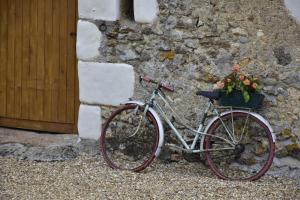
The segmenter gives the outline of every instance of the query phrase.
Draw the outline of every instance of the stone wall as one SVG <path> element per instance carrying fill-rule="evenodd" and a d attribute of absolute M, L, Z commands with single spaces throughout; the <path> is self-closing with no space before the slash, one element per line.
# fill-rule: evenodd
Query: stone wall
<path fill-rule="evenodd" d="M 108 2 L 114 6 L 108 6 L 106 12 L 101 13 L 106 0 L 85 1 L 79 0 L 78 44 L 77 50 L 79 62 L 80 99 L 83 105 L 80 109 L 79 122 L 79 135 L 85 138 L 84 127 L 89 124 L 80 122 L 88 118 L 89 112 L 97 117 L 100 122 L 100 104 L 102 116 L 105 120 L 111 108 L 104 105 L 116 105 L 130 97 L 141 99 L 145 98 L 145 93 L 137 81 L 138 75 L 147 74 L 152 78 L 167 80 L 175 86 L 176 93 L 170 95 L 178 109 L 192 126 L 201 113 L 201 109 L 205 104 L 205 100 L 195 95 L 196 90 L 210 90 L 214 83 L 230 72 L 233 63 L 239 63 L 245 73 L 250 73 L 260 77 L 264 85 L 263 93 L 267 96 L 263 109 L 258 112 L 267 118 L 271 123 L 278 138 L 276 154 L 275 165 L 284 171 L 289 170 L 291 174 L 300 166 L 300 152 L 299 148 L 300 124 L 300 27 L 287 13 L 282 0 L 184 0 L 172 0 L 144 1 L 147 7 L 135 0 L 133 4 L 134 9 L 124 10 L 134 12 L 134 19 L 123 13 L 118 0 Z M 94 128 L 94 139 L 99 137 L 100 123 Z M 133 84 L 135 89 L 133 94 Z"/>
<path fill-rule="evenodd" d="M 79 18 L 77 26 L 77 50 L 80 100 L 81 104 L 79 111 L 78 128 L 80 138 L 91 139 L 97 140 L 100 135 L 101 126 L 102 122 L 100 105 L 115 106 L 126 101 L 133 96 L 134 88 L 134 66 L 125 64 L 128 56 L 135 60 L 137 55 L 134 51 L 127 51 L 126 45 L 119 48 L 120 52 L 125 54 L 119 56 L 125 59 L 118 60 L 112 59 L 104 59 L 108 41 L 107 34 L 107 24 L 114 26 L 119 23 L 115 21 L 125 20 L 126 21 L 130 19 L 140 23 L 151 23 L 157 18 L 158 12 L 158 4 L 156 0 L 140 0 L 136 1 L 130 0 L 78 0 L 78 7 Z M 133 20 L 130 16 L 134 16 Z"/>

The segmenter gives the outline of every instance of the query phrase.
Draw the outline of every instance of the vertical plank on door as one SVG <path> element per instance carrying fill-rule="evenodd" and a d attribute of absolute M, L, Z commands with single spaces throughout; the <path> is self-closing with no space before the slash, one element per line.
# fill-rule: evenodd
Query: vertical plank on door
<path fill-rule="evenodd" d="M 58 122 L 58 101 L 59 81 L 59 56 L 60 58 L 59 39 L 60 17 L 59 13 L 60 9 L 60 0 L 53 0 L 53 38 L 52 45 L 53 61 L 53 65 L 51 66 L 52 70 L 51 85 L 52 94 L 51 95 L 51 102 L 52 106 L 51 113 L 51 118 L 53 122 Z"/>
<path fill-rule="evenodd" d="M 45 121 L 51 121 L 51 108 L 52 110 L 51 101 L 51 96 L 52 92 L 51 87 L 52 69 L 53 63 L 52 44 L 53 38 L 52 39 L 53 33 L 53 27 L 52 29 L 53 23 L 52 17 L 53 13 L 52 4 L 52 0 L 45 0 L 45 41 L 45 71 L 45 83 L 44 81 L 45 87 L 44 94 L 43 109 L 44 107 L 43 117 Z"/>
<path fill-rule="evenodd" d="M 75 131 L 78 107 L 78 87 L 76 52 L 77 0 L 0 0 L 0 126 L 4 126 L 22 128 L 27 128 L 31 127 L 35 130 L 66 132 L 70 133 Z"/>
<path fill-rule="evenodd" d="M 7 32 L 7 22 L 8 0 L 1 0 L 0 3 L 0 116 L 5 116 L 6 114 L 6 77 L 7 59 Z"/>
<path fill-rule="evenodd" d="M 37 72 L 37 18 L 37 1 L 39 0 L 31 0 L 30 3 L 30 48 L 29 52 L 30 60 L 30 65 L 29 86 L 29 107 L 30 105 L 29 113 L 29 117 L 32 121 L 37 119 L 37 114 L 36 116 L 37 111 L 36 100 L 37 80 L 36 82 Z"/>
<path fill-rule="evenodd" d="M 64 1 L 60 1 L 60 12 L 59 10 L 60 16 L 60 30 L 59 43 L 60 43 L 59 47 L 60 51 L 59 64 L 59 89 L 58 94 L 59 92 L 58 107 L 58 119 L 61 123 L 66 121 L 66 114 L 67 108 L 66 110 L 67 102 L 67 96 L 66 87 L 67 81 L 66 83 L 67 77 L 67 39 L 68 35 L 67 28 L 67 19 L 68 17 L 66 13 L 65 13 L 68 9 L 68 3 L 66 0 Z"/>
<path fill-rule="evenodd" d="M 14 69 L 15 77 L 14 100 L 14 117 L 17 118 L 21 118 L 21 106 L 22 86 L 22 28 L 23 24 L 22 15 L 22 1 L 24 0 L 16 0 L 16 10 L 15 25 L 16 23 L 15 30 L 16 34 L 15 47 L 15 71 Z"/>
<path fill-rule="evenodd" d="M 68 0 L 68 12 L 67 10 L 68 22 L 67 28 L 69 34 L 67 40 L 68 47 L 67 58 L 67 75 L 68 73 L 67 80 L 67 122 L 72 123 L 74 123 L 75 119 L 75 107 L 75 95 L 76 85 L 75 80 L 77 79 L 76 68 L 77 64 L 76 63 L 76 56 L 75 58 L 76 53 L 75 51 L 76 47 L 75 45 L 76 35 L 73 33 L 76 33 L 76 2 L 73 0 Z"/>
<path fill-rule="evenodd" d="M 29 99 L 29 87 L 30 67 L 30 34 L 30 0 L 24 0 L 22 1 L 23 5 L 23 21 L 22 28 L 23 26 L 22 51 L 23 56 L 22 59 L 22 119 L 29 119 L 29 111 L 30 109 L 29 104 L 30 106 Z"/>
<path fill-rule="evenodd" d="M 45 59 L 49 58 L 45 55 L 45 47 L 46 49 L 45 42 L 45 0 L 38 0 L 38 33 L 37 40 L 38 44 L 37 49 L 37 84 L 36 99 L 37 115 L 37 119 L 39 120 L 43 120 L 44 112 L 43 104 L 44 100 L 44 92 L 45 83 L 44 85 L 45 71 Z"/>
<path fill-rule="evenodd" d="M 7 77 L 6 82 L 7 86 L 6 95 L 6 116 L 9 117 L 14 117 L 14 84 L 15 78 L 14 73 L 15 67 L 15 0 L 9 0 L 8 3 L 8 40 L 7 38 L 8 45 L 7 52 L 8 50 L 7 65 Z"/>

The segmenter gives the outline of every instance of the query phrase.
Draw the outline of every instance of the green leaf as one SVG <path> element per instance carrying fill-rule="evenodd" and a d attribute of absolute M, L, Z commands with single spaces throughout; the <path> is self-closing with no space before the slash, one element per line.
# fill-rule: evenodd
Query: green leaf
<path fill-rule="evenodd" d="M 228 93 L 231 93 L 233 89 L 233 87 L 232 86 L 228 86 Z"/>
<path fill-rule="evenodd" d="M 250 98 L 250 96 L 248 92 L 247 91 L 243 91 L 243 96 L 246 103 L 249 102 Z"/>
<path fill-rule="evenodd" d="M 244 90 L 244 86 L 242 82 L 241 81 L 239 86 L 241 90 Z"/>
<path fill-rule="evenodd" d="M 235 88 L 236 87 L 236 83 L 234 81 L 232 84 L 232 88 Z"/>
<path fill-rule="evenodd" d="M 259 84 L 256 88 L 256 91 L 260 92 L 261 91 L 263 87 L 260 85 Z"/>

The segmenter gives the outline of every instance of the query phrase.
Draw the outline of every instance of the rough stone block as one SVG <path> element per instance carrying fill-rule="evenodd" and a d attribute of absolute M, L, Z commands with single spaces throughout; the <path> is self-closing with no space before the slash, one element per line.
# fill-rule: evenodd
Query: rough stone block
<path fill-rule="evenodd" d="M 85 139 L 91 139 L 95 140 L 99 139 L 101 132 L 101 111 L 100 107 L 96 106 L 82 105 L 81 104 L 79 110 L 78 123 L 78 127 L 79 137 Z"/>
<path fill-rule="evenodd" d="M 80 97 L 80 101 L 93 104 L 118 105 L 123 102 L 127 100 L 133 96 L 134 88 L 134 73 L 132 65 L 122 64 L 103 63 L 87 62 L 83 62 L 79 61 L 78 66 L 79 79 Z"/>
<path fill-rule="evenodd" d="M 135 21 L 142 23 L 150 23 L 154 21 L 156 19 L 159 12 L 159 8 L 158 5 L 157 0 L 134 0 L 134 13 Z"/>
<path fill-rule="evenodd" d="M 92 60 L 100 56 L 100 53 L 98 49 L 100 47 L 102 35 L 96 25 L 90 22 L 80 20 L 78 21 L 77 32 L 77 42 L 76 46 L 77 50 L 77 55 L 78 59 L 83 60 Z"/>
<path fill-rule="evenodd" d="M 78 6 L 79 14 L 79 18 L 90 19 L 96 20 L 115 21 L 119 19 L 120 17 L 120 0 L 79 0 Z"/>

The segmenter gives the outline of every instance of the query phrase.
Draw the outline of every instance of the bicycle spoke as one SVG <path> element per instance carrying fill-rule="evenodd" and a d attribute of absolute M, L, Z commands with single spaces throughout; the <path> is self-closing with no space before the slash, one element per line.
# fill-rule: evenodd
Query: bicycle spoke
<path fill-rule="evenodd" d="M 209 166 L 217 176 L 224 179 L 243 180 L 255 180 L 262 176 L 269 168 L 274 156 L 274 145 L 271 134 L 267 126 L 264 125 L 261 121 L 254 117 L 249 115 L 249 113 L 241 113 L 231 113 L 224 116 L 213 124 L 205 137 L 205 144 L 206 156 Z M 228 147 L 228 144 L 216 139 L 216 136 L 231 137 L 227 133 L 226 127 L 232 126 L 233 126 L 235 137 L 239 139 L 237 144 L 235 144 L 233 150 L 213 151 L 219 149 Z"/>
<path fill-rule="evenodd" d="M 224 129 L 225 129 L 228 136 L 230 137 L 231 141 L 235 142 L 235 139 L 231 132 L 230 132 L 228 128 L 220 116 L 219 118 L 221 122 L 224 127 Z"/>
<path fill-rule="evenodd" d="M 238 142 L 239 142 L 243 139 L 243 135 L 245 131 L 246 126 L 249 118 L 249 114 L 248 114 L 246 119 L 245 124 L 242 131 L 241 136 Z"/>
<path fill-rule="evenodd" d="M 101 136 L 100 144 L 102 153 L 106 161 L 112 168 L 139 171 L 143 170 L 145 168 L 153 161 L 155 152 L 158 147 L 159 136 L 158 127 L 153 116 L 148 112 L 144 113 L 139 106 L 133 105 L 128 105 L 115 111 L 104 126 Z"/>
<path fill-rule="evenodd" d="M 232 112 L 231 113 L 231 119 L 232 131 L 234 142 L 236 142 L 237 141 L 235 135 L 234 123 L 233 112 Z M 231 107 L 231 112 L 232 110 L 232 109 Z"/>

